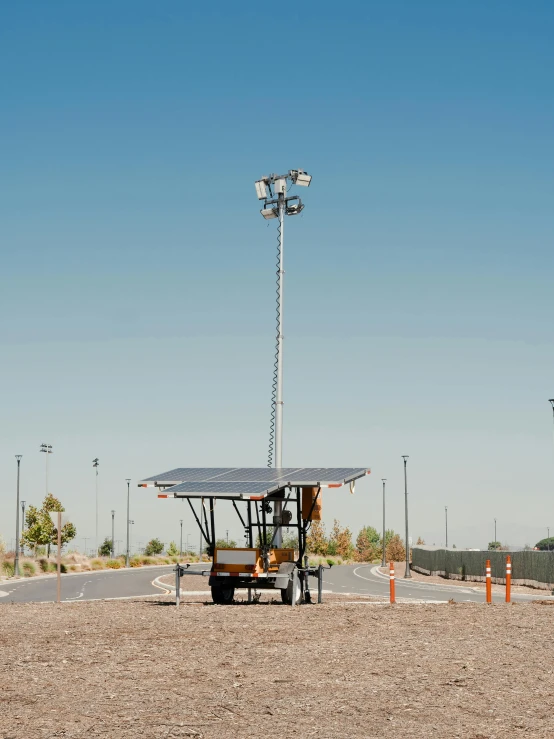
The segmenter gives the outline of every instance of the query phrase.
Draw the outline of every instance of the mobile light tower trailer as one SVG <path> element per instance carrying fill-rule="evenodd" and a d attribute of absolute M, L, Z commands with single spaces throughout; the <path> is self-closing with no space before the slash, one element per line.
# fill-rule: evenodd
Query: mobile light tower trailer
<path fill-rule="evenodd" d="M 339 488 L 346 485 L 354 492 L 355 481 L 371 472 L 365 468 L 179 468 L 142 480 L 138 487 L 154 487 L 160 490 L 158 498 L 181 498 L 187 500 L 212 560 L 211 569 L 204 574 L 208 575 L 213 601 L 218 604 L 232 604 L 236 588 L 280 590 L 282 601 L 293 606 L 302 601 L 311 602 L 307 576 L 318 576 L 318 601 L 321 602 L 322 568 L 309 567 L 305 558 L 307 536 L 312 522 L 321 519 L 321 494 L 323 488 Z M 216 547 L 216 506 L 222 500 L 231 501 L 244 529 L 247 547 L 233 549 Z M 276 533 L 282 526 L 296 529 L 298 533 L 298 549 L 279 548 L 275 543 Z M 192 499 L 200 499 L 200 512 L 195 511 Z M 273 526 L 273 533 L 270 537 L 269 526 Z M 260 546 L 255 546 L 256 535 Z"/>

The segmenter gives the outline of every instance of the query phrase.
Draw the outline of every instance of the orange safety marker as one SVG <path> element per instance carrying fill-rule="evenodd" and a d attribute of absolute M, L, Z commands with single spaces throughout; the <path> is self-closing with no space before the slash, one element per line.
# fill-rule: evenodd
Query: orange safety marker
<path fill-rule="evenodd" d="M 390 561 L 390 603 L 393 604 L 395 603 L 395 578 L 394 563 Z"/>
<path fill-rule="evenodd" d="M 510 604 L 511 600 L 511 556 L 507 554 L 506 565 L 506 591 L 505 602 Z"/>
<path fill-rule="evenodd" d="M 486 602 L 490 604 L 492 601 L 492 593 L 491 572 L 491 564 L 490 560 L 486 560 Z"/>

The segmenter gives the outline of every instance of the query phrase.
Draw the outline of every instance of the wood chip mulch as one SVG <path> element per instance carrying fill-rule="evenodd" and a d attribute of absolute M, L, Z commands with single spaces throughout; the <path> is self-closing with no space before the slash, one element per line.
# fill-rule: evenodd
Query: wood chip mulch
<path fill-rule="evenodd" d="M 0 738 L 5 739 L 45 739 L 51 737 L 99 737 L 119 739 L 142 737 L 197 737 L 202 739 L 315 737 L 319 739 L 464 737 L 468 739 L 537 738 L 554 736 L 554 609 L 538 603 L 519 605 L 448 604 L 383 606 L 365 602 L 350 604 L 338 601 L 295 608 L 269 604 L 218 606 L 187 602 L 177 610 L 168 596 L 149 600 L 60 604 L 1 604 L 0 609 Z"/>

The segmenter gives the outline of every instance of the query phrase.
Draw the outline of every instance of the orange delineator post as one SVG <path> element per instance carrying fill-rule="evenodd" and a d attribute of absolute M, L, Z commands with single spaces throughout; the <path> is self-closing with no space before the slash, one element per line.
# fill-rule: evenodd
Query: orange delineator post
<path fill-rule="evenodd" d="M 505 599 L 506 603 L 511 602 L 511 556 L 507 554 L 506 565 L 506 594 Z"/>
<path fill-rule="evenodd" d="M 390 585 L 390 603 L 393 604 L 395 603 L 395 578 L 394 563 L 390 561 L 390 581 L 389 579 Z"/>
<path fill-rule="evenodd" d="M 491 564 L 490 560 L 486 560 L 486 603 L 492 603 L 492 593 L 491 572 Z"/>

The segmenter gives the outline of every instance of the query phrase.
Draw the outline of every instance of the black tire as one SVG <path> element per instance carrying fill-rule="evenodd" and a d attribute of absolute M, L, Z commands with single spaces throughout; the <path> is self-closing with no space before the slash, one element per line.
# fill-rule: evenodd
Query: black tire
<path fill-rule="evenodd" d="M 300 604 L 302 593 L 301 585 L 297 572 L 294 578 L 288 583 L 287 588 L 281 588 L 281 594 L 282 602 L 288 605 L 292 605 L 293 599 L 293 592 L 296 588 L 296 605 Z"/>
<path fill-rule="evenodd" d="M 235 588 L 232 586 L 218 586 L 211 586 L 212 601 L 216 604 L 220 604 L 224 605 L 233 603 Z"/>

